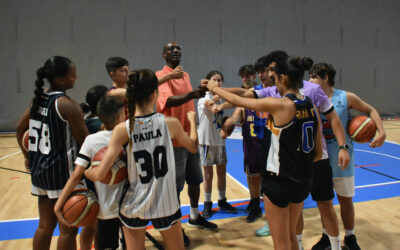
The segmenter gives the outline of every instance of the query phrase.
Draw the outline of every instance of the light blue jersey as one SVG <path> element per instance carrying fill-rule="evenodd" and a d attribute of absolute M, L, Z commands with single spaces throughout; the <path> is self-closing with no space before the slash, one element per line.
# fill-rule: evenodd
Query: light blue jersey
<path fill-rule="evenodd" d="M 333 178 L 346 177 L 354 176 L 355 165 L 354 164 L 354 147 L 352 141 L 347 133 L 347 125 L 350 117 L 348 107 L 347 99 L 346 95 L 346 91 L 342 90 L 335 89 L 331 100 L 338 115 L 340 119 L 345 132 L 346 143 L 349 147 L 350 162 L 346 169 L 343 171 L 339 165 L 338 160 L 339 146 L 334 135 L 329 122 L 323 115 L 321 116 L 323 124 L 323 133 L 326 140 L 330 164 L 332 168 L 333 174 Z"/>

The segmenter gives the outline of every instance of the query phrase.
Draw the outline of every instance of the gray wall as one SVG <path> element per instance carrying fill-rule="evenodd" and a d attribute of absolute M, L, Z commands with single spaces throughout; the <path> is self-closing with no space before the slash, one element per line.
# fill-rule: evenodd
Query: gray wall
<path fill-rule="evenodd" d="M 398 82 L 396 71 L 400 65 L 400 1 L 391 0 L 267 0 L 203 0 L 199 1 L 181 0 L 148 0 L 85 0 L 77 1 L 43 0 L 0 0 L 0 82 L 1 86 L 0 101 L 0 131 L 13 131 L 18 117 L 28 106 L 33 96 L 35 72 L 51 55 L 65 55 L 77 63 L 78 77 L 75 88 L 67 93 L 79 102 L 84 100 L 85 92 L 95 84 L 111 85 L 104 68 L 105 59 L 112 56 L 125 56 L 135 68 L 160 69 L 164 63 L 161 57 L 162 47 L 166 41 L 175 40 L 183 45 L 182 67 L 190 73 L 194 88 L 210 69 L 218 69 L 224 72 L 227 86 L 237 86 L 240 82 L 236 72 L 241 65 L 254 62 L 259 57 L 274 49 L 282 49 L 293 55 L 310 56 L 317 62 L 326 61 L 334 64 L 338 72 L 337 87 L 353 91 L 386 115 L 400 115 L 400 106 L 396 102 L 400 97 L 400 92 L 395 86 Z"/>

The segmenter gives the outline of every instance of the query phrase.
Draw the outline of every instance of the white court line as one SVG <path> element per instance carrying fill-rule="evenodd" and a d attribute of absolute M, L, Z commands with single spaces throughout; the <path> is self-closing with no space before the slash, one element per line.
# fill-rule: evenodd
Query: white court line
<path fill-rule="evenodd" d="M 238 184 L 248 192 L 249 192 L 249 189 L 236 179 L 227 172 L 226 171 L 226 175 L 227 175 L 231 178 Z"/>
<path fill-rule="evenodd" d="M 389 185 L 396 184 L 400 183 L 400 181 L 395 181 L 393 182 L 379 183 L 367 185 L 357 186 L 355 187 L 356 189 L 372 187 L 379 186 Z M 10 222 L 25 221 L 37 220 L 40 218 L 26 218 L 28 219 L 23 219 L 5 220 L 0 220 L 0 223 Z M 233 200 L 228 200 L 228 202 L 246 201 L 250 199 L 231 199 Z M 244 185 L 239 182 L 234 178 L 227 173 L 229 176 L 237 182 L 244 188 L 248 190 Z M 189 205 L 191 204 L 183 204 L 185 205 L 181 205 L 181 207 L 191 206 Z M 218 202 L 212 202 L 215 204 Z"/>
<path fill-rule="evenodd" d="M 2 160 L 14 155 L 21 153 L 23 151 L 17 151 L 17 152 L 7 155 L 4 156 L 0 158 L 0 160 Z"/>
<path fill-rule="evenodd" d="M 11 222 L 24 221 L 28 221 L 39 220 L 39 217 L 35 217 L 37 218 L 31 218 L 19 219 L 5 220 L 1 220 L 0 223 Z"/>
<path fill-rule="evenodd" d="M 392 181 L 394 182 L 379 183 L 366 185 L 358 186 L 354 187 L 357 189 L 358 188 L 365 188 L 378 186 L 382 186 L 387 185 L 396 184 L 400 183 L 400 181 Z"/>
<path fill-rule="evenodd" d="M 392 143 L 393 144 L 400 145 L 399 143 L 393 142 L 394 141 L 385 140 L 385 142 Z"/>
<path fill-rule="evenodd" d="M 358 149 L 353 149 L 356 151 L 365 152 L 374 154 L 381 155 L 392 158 L 399 160 L 400 160 L 400 157 L 396 157 L 391 155 L 380 153 L 371 151 Z"/>

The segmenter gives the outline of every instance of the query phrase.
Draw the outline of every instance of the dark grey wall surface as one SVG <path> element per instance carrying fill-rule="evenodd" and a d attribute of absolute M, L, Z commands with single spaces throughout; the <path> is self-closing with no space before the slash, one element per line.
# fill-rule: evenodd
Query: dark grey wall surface
<path fill-rule="evenodd" d="M 337 68 L 337 87 L 355 92 L 385 115 L 399 115 L 400 111 L 397 70 L 400 66 L 400 1 L 390 0 L 254 0 L 181 0 L 130 1 L 126 0 L 91 0 L 71 1 L 49 0 L 0 0 L 0 7 L 0 108 L 0 131 L 14 131 L 19 116 L 28 106 L 33 95 L 36 70 L 52 55 L 62 55 L 71 58 L 77 65 L 78 79 L 73 90 L 66 93 L 79 102 L 83 102 L 86 91 L 95 84 L 110 85 L 111 81 L 106 73 L 104 66 L 106 59 L 112 56 L 125 56 L 134 68 L 148 68 L 156 70 L 163 68 L 162 47 L 168 40 L 175 40 L 184 46 L 183 51 L 182 66 L 191 76 L 193 87 L 197 86 L 200 79 L 213 69 L 221 70 L 225 76 L 226 86 L 237 86 L 241 83 L 236 72 L 241 65 L 255 62 L 257 58 L 273 50 L 282 49 L 293 55 L 312 57 L 315 62 L 330 62 Z"/>

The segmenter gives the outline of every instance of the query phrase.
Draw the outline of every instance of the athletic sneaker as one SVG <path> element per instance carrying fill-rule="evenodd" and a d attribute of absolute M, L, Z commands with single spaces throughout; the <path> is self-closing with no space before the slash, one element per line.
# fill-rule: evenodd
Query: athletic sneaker
<path fill-rule="evenodd" d="M 213 204 L 210 200 L 210 202 L 204 202 L 204 209 L 202 213 L 202 217 L 206 219 L 210 218 L 212 214 L 212 208 Z"/>
<path fill-rule="evenodd" d="M 269 227 L 267 222 L 263 227 L 256 230 L 255 233 L 257 236 L 262 237 L 268 236 L 272 235 L 270 233 Z"/>
<path fill-rule="evenodd" d="M 329 238 L 327 234 L 323 233 L 321 238 L 320 238 L 319 242 L 316 243 L 312 248 L 312 250 L 327 250 L 331 249 L 331 246 Z"/>
<path fill-rule="evenodd" d="M 184 242 L 184 246 L 187 247 L 190 245 L 190 239 L 189 238 L 185 233 L 183 228 L 182 231 Z"/>
<path fill-rule="evenodd" d="M 237 208 L 234 207 L 228 203 L 227 202 L 225 197 L 224 199 L 220 200 L 218 200 L 218 208 L 221 210 L 223 210 L 230 213 L 237 213 Z"/>
<path fill-rule="evenodd" d="M 252 209 L 254 201 L 253 199 L 250 199 L 250 201 L 247 207 L 246 208 L 246 213 L 250 213 L 251 208 Z"/>
<path fill-rule="evenodd" d="M 217 230 L 217 225 L 213 223 L 208 221 L 205 219 L 200 215 L 197 216 L 199 217 L 195 220 L 193 220 L 189 218 L 188 222 L 188 226 L 200 228 L 210 230 Z"/>
<path fill-rule="evenodd" d="M 252 207 L 251 207 L 250 211 L 246 219 L 246 220 L 248 223 L 252 223 L 256 221 L 260 218 L 262 217 L 262 209 L 258 206 L 259 207 L 254 206 Z"/>
<path fill-rule="evenodd" d="M 347 236 L 345 236 L 344 241 L 344 247 L 350 250 L 359 250 L 361 249 L 357 243 L 356 237 L 353 233 L 353 235 Z"/>

